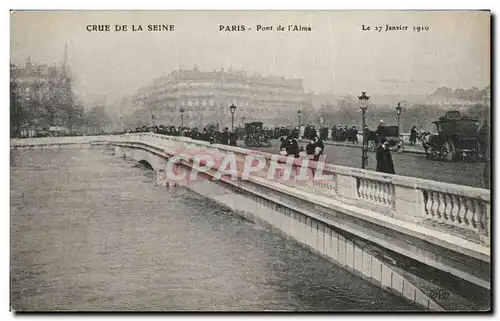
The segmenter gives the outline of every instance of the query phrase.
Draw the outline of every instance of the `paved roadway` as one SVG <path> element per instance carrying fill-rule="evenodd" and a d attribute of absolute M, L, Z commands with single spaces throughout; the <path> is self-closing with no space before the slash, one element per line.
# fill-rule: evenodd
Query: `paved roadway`
<path fill-rule="evenodd" d="M 479 162 L 474 163 L 460 162 L 450 163 L 441 161 L 427 160 L 424 155 L 418 155 L 405 153 L 401 154 L 394 152 L 392 154 L 396 172 L 399 175 L 414 177 L 470 186 L 484 188 L 483 184 L 484 162 Z M 325 145 L 325 149 L 326 161 L 332 164 L 344 166 L 361 168 L 361 149 L 352 147 L 342 146 Z M 272 140 L 272 146 L 268 148 L 251 148 L 258 150 L 273 153 L 277 153 L 279 146 L 278 140 Z M 376 166 L 375 152 L 368 152 L 368 168 L 374 170 Z M 244 148 L 243 141 L 237 143 Z M 307 143 L 299 143 L 301 146 Z"/>

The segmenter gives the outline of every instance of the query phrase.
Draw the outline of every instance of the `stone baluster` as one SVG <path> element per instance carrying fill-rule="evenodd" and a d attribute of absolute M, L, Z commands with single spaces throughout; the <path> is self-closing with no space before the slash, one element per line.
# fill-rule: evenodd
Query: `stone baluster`
<path fill-rule="evenodd" d="M 373 180 L 369 180 L 370 188 L 370 192 L 369 196 L 371 201 L 376 201 L 376 197 L 377 185 L 375 181 Z"/>
<path fill-rule="evenodd" d="M 373 200 L 376 202 L 380 202 L 379 194 L 380 190 L 380 183 L 374 180 L 372 180 L 373 192 Z"/>
<path fill-rule="evenodd" d="M 378 202 L 379 204 L 381 201 L 381 183 L 377 181 L 373 181 L 375 190 L 374 193 L 374 201 Z"/>
<path fill-rule="evenodd" d="M 373 183 L 371 180 L 366 180 L 367 186 L 367 199 L 371 201 L 373 201 L 374 198 L 373 197 L 374 192 Z"/>
<path fill-rule="evenodd" d="M 378 182 L 378 199 L 380 203 L 384 203 L 385 205 L 385 194 L 384 190 L 385 184 L 384 182 Z"/>
<path fill-rule="evenodd" d="M 451 205 L 452 207 L 451 200 L 451 195 L 447 194 L 443 194 L 443 201 L 444 205 L 443 206 L 444 208 L 442 214 L 444 223 L 450 224 L 451 218 Z"/>
<path fill-rule="evenodd" d="M 366 186 L 365 194 L 365 198 L 369 200 L 371 200 L 372 196 L 372 182 L 369 180 L 365 180 L 365 188 Z"/>
<path fill-rule="evenodd" d="M 472 226 L 473 230 L 477 233 L 481 233 L 481 217 L 483 216 L 483 212 L 480 200 L 476 199 L 472 200 L 473 205 L 473 209 Z"/>
<path fill-rule="evenodd" d="M 368 181 L 362 178 L 359 179 L 361 189 L 360 190 L 361 192 L 360 197 L 364 199 L 368 199 L 369 189 Z"/>
<path fill-rule="evenodd" d="M 464 223 L 465 223 L 464 227 L 468 229 L 473 230 L 473 214 L 474 216 L 473 207 L 473 200 L 469 198 L 466 198 L 465 204 L 466 206 L 466 210 Z"/>
<path fill-rule="evenodd" d="M 388 183 L 380 183 L 380 201 L 384 204 L 388 204 L 389 202 L 388 203 L 389 196 L 387 191 L 388 187 Z"/>
<path fill-rule="evenodd" d="M 423 213 L 425 218 L 431 218 L 432 216 L 432 192 L 426 191 L 424 195 L 425 195 L 424 200 L 424 211 Z"/>
<path fill-rule="evenodd" d="M 484 217 L 485 229 L 485 233 L 487 237 L 484 238 L 488 245 L 490 244 L 491 230 L 490 206 L 486 206 L 485 211 Z"/>
<path fill-rule="evenodd" d="M 360 199 L 362 196 L 362 188 L 363 190 L 362 184 L 362 180 L 358 178 L 357 179 L 357 195 Z"/>
<path fill-rule="evenodd" d="M 439 200 L 438 193 L 436 192 L 432 192 L 432 211 L 433 219 L 439 221 L 440 217 L 439 216 Z"/>
<path fill-rule="evenodd" d="M 483 211 L 481 216 L 480 217 L 479 224 L 480 228 L 480 232 L 482 235 L 489 236 L 488 231 L 488 222 L 489 220 L 486 209 L 485 211 Z"/>
<path fill-rule="evenodd" d="M 385 194 L 384 190 L 385 184 L 384 182 L 378 182 L 377 186 L 378 192 L 377 194 L 378 202 L 385 204 Z"/>
<path fill-rule="evenodd" d="M 432 219 L 436 219 L 437 217 L 436 211 L 437 205 L 436 195 L 433 191 L 429 192 L 429 210 L 430 218 Z"/>
<path fill-rule="evenodd" d="M 362 198 L 366 198 L 367 188 L 366 181 L 364 179 L 360 178 L 359 179 L 359 197 Z"/>
<path fill-rule="evenodd" d="M 458 217 L 458 226 L 463 227 L 467 224 L 465 222 L 466 220 L 466 207 L 467 209 L 466 199 L 463 197 L 459 197 L 459 209 L 457 219 Z"/>
<path fill-rule="evenodd" d="M 442 223 L 445 221 L 444 212 L 445 207 L 444 194 L 440 192 L 437 192 L 438 206 L 437 210 L 439 223 L 440 222 Z"/>
<path fill-rule="evenodd" d="M 459 226 L 458 218 L 459 208 L 459 197 L 456 195 L 452 195 L 451 199 L 452 203 L 452 208 L 450 212 L 450 223 L 455 226 Z"/>
<path fill-rule="evenodd" d="M 390 191 L 391 187 L 390 184 L 384 184 L 383 187 L 383 197 L 384 203 L 390 204 L 391 199 L 392 199 Z"/>
<path fill-rule="evenodd" d="M 362 191 L 361 196 L 363 199 L 367 199 L 367 197 L 369 190 L 368 192 L 368 187 L 367 183 L 369 183 L 364 179 L 360 179 L 360 182 L 362 187 Z"/>

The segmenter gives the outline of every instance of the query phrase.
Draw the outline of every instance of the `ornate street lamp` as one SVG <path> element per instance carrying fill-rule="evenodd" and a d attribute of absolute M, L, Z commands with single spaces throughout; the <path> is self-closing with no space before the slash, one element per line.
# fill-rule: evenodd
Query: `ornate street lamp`
<path fill-rule="evenodd" d="M 181 107 L 180 111 L 181 119 L 181 128 L 185 127 L 183 125 L 183 117 L 185 110 Z"/>
<path fill-rule="evenodd" d="M 234 131 L 234 114 L 237 107 L 233 104 L 235 103 L 231 104 L 230 109 L 230 110 L 232 117 L 232 123 L 231 130 Z"/>
<path fill-rule="evenodd" d="M 396 108 L 397 113 L 398 123 L 398 139 L 399 139 L 401 131 L 400 126 L 400 117 L 402 109 L 401 104 L 399 101 Z"/>
<path fill-rule="evenodd" d="M 362 154 L 362 169 L 366 169 L 367 165 L 368 155 L 367 156 L 368 147 L 368 143 L 367 134 L 368 134 L 365 129 L 366 125 L 365 114 L 368 107 L 369 99 L 370 97 L 366 95 L 366 92 L 362 92 L 362 96 L 358 96 L 359 104 L 360 108 L 362 112 L 362 129 L 363 133 Z"/>

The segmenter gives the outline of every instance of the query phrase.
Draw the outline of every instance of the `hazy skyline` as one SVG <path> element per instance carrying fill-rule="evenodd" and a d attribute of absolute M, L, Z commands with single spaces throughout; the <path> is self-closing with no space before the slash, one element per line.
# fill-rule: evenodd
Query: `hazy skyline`
<path fill-rule="evenodd" d="M 33 63 L 55 63 L 63 61 L 64 45 L 68 44 L 70 63 L 75 79 L 75 92 L 86 104 L 106 94 L 108 103 L 134 93 L 141 87 L 177 68 L 191 68 L 196 64 L 200 70 L 214 70 L 231 66 L 264 75 L 274 75 L 289 78 L 303 78 L 306 91 L 327 92 L 342 95 L 354 95 L 364 91 L 374 94 L 426 94 L 441 86 L 468 88 L 475 86 L 481 88 L 490 84 L 490 12 L 466 11 L 222 11 L 19 11 L 11 14 L 11 62 L 22 66 L 29 56 Z M 175 24 L 175 32 L 87 32 L 86 25 L 109 24 L 113 28 L 115 24 L 140 25 L 157 24 Z M 429 26 L 429 31 L 362 31 L 363 26 L 387 25 Z M 256 24 L 271 26 L 295 24 L 312 27 L 310 32 L 255 31 Z M 234 25 L 250 26 L 251 31 L 235 32 L 219 32 L 219 25 Z"/>

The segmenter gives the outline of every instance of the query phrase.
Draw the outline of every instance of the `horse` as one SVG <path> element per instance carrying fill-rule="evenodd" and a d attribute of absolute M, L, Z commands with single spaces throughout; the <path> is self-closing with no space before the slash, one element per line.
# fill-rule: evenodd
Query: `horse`
<path fill-rule="evenodd" d="M 431 145 L 431 140 L 432 134 L 429 132 L 422 132 L 417 135 L 417 139 L 421 141 L 422 142 L 422 146 L 424 149 L 427 157 L 430 154 L 428 153 L 429 149 L 433 147 L 434 142 L 433 141 Z"/>

